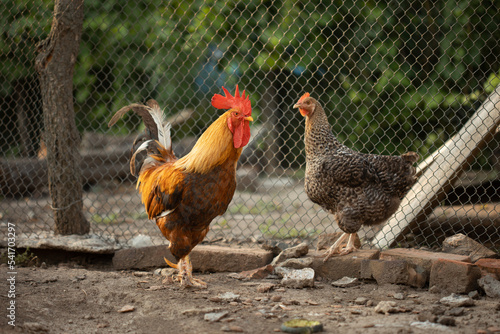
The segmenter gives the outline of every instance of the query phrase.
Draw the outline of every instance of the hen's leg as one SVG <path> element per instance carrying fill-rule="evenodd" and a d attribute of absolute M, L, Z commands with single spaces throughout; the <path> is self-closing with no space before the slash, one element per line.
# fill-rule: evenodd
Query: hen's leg
<path fill-rule="evenodd" d="M 350 235 L 346 233 L 343 233 L 335 242 L 324 254 L 325 257 L 323 261 L 326 262 L 332 255 L 341 253 L 340 249 L 344 240 Z"/>
<path fill-rule="evenodd" d="M 358 249 L 355 245 L 355 241 L 357 238 L 357 233 L 350 233 L 349 236 L 348 242 L 346 246 L 340 253 L 340 255 L 343 255 L 348 254 Z"/>

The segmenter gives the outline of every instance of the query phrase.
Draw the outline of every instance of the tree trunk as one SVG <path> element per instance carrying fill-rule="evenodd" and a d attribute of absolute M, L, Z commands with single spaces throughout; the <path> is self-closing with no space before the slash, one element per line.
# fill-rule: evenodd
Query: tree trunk
<path fill-rule="evenodd" d="M 91 226 L 86 220 L 82 211 L 82 196 L 83 192 L 81 179 L 79 145 L 79 135 L 76 127 L 73 102 L 73 71 L 79 49 L 84 15 L 83 0 L 56 0 L 52 25 L 48 38 L 40 43 L 37 50 L 39 54 L 36 59 L 35 66 L 40 76 L 40 81 L 43 104 L 44 122 L 45 131 L 44 139 L 47 150 L 47 155 L 49 186 L 56 228 L 55 234 L 85 234 L 89 232 Z"/>

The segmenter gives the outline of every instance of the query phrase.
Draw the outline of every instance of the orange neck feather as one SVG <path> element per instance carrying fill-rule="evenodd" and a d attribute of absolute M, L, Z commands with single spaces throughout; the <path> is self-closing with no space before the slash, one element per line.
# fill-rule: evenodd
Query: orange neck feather
<path fill-rule="evenodd" d="M 234 149 L 233 136 L 227 125 L 227 118 L 231 115 L 231 110 L 222 115 L 213 123 L 209 127 L 200 137 L 191 151 L 185 156 L 174 163 L 174 167 L 190 172 L 199 173 L 207 173 L 214 167 L 219 165 L 230 159 L 234 159 L 235 167 L 243 148 Z"/>

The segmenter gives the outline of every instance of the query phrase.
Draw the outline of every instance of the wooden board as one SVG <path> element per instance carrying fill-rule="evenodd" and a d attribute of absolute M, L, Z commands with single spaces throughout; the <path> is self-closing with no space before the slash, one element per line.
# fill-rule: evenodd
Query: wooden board
<path fill-rule="evenodd" d="M 373 246 L 383 249 L 393 246 L 417 224 L 425 219 L 439 203 L 464 169 L 470 164 L 476 154 L 488 141 L 492 139 L 500 123 L 500 84 L 457 134 L 456 134 L 434 153 L 420 164 L 418 170 L 421 175 L 416 183 L 402 201 L 399 209 L 386 223 L 382 229 L 372 241 Z"/>

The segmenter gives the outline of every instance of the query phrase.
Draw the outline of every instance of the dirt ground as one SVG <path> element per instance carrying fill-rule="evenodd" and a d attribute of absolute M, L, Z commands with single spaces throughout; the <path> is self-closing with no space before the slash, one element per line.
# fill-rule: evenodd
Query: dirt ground
<path fill-rule="evenodd" d="M 317 281 L 314 288 L 296 289 L 282 288 L 278 278 L 247 281 L 241 281 L 230 277 L 229 273 L 198 273 L 194 275 L 208 283 L 208 288 L 203 290 L 180 289 L 176 283 L 165 281 L 165 277 L 152 272 L 122 271 L 113 271 L 110 266 L 88 267 L 68 263 L 43 267 L 18 268 L 16 278 L 16 328 L 6 325 L 6 316 L 2 315 L 0 332 L 13 333 L 222 333 L 226 332 L 267 333 L 279 332 L 282 323 L 296 317 L 320 321 L 324 326 L 324 333 L 491 333 L 500 330 L 500 301 L 479 294 L 474 306 L 455 308 L 441 304 L 439 300 L 449 293 L 435 293 L 398 285 L 379 286 L 373 282 L 362 282 L 357 286 L 346 288 L 333 287 L 329 282 Z M 375 313 L 375 307 L 382 301 L 395 301 L 397 313 L 385 314 Z M 422 329 L 415 323 L 432 318 L 452 326 L 435 325 Z M 8 300 L 4 291 L 0 296 L 1 312 L 5 314 Z M 0 280 L 6 283 L 8 268 L 4 264 L 0 268 Z M 261 292 L 273 285 L 269 292 Z"/>

